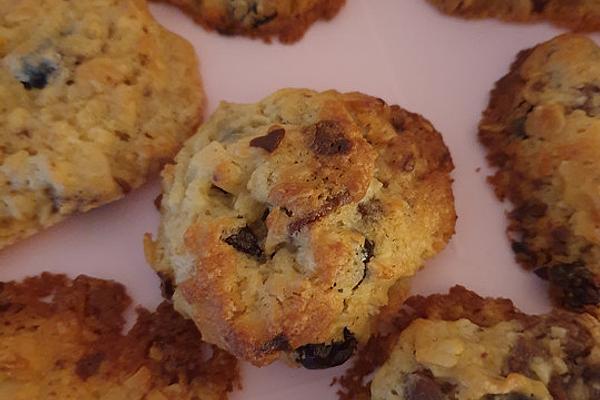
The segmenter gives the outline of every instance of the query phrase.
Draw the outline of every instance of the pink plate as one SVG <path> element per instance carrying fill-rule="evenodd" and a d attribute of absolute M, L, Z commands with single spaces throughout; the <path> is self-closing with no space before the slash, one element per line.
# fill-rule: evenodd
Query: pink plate
<path fill-rule="evenodd" d="M 535 277 L 522 271 L 514 262 L 505 233 L 504 206 L 497 201 L 484 179 L 488 173 L 483 150 L 476 138 L 478 120 L 494 82 L 506 73 L 517 52 L 563 32 L 546 24 L 512 25 L 489 20 L 469 22 L 440 15 L 423 0 L 348 0 L 348 4 L 332 22 L 315 24 L 296 45 L 265 44 L 257 40 L 224 37 L 206 32 L 173 7 L 154 3 L 151 8 L 156 17 L 169 28 L 190 40 L 198 51 L 210 111 L 214 110 L 220 100 L 254 102 L 282 87 L 305 87 L 320 90 L 334 88 L 343 91 L 358 91 L 377 96 L 423 115 L 432 121 L 450 147 L 456 167 L 454 188 L 458 215 L 457 233 L 446 250 L 429 264 L 415 279 L 414 292 L 424 294 L 445 291 L 453 284 L 460 283 L 482 294 L 509 297 L 526 312 L 540 312 L 549 308 L 544 285 Z M 44 271 L 63 272 L 73 276 L 81 273 L 104 278 L 112 278 L 125 284 L 136 301 L 152 308 L 160 301 L 157 279 L 143 258 L 142 234 L 155 231 L 159 217 L 152 203 L 159 190 L 155 181 L 119 202 L 76 217 L 0 253 L 0 280 L 12 280 Z M 334 387 L 330 387 L 331 379 L 343 371 L 343 367 L 324 371 L 308 371 L 278 364 L 260 369 L 244 365 L 244 390 L 233 394 L 233 399 L 281 400 L 336 399 Z"/>

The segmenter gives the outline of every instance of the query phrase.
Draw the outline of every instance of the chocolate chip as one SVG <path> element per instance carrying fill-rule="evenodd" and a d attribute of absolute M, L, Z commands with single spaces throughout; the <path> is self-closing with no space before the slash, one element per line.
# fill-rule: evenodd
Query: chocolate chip
<path fill-rule="evenodd" d="M 82 357 L 76 364 L 75 372 L 82 380 L 86 380 L 90 377 L 94 375 L 98 370 L 105 357 L 104 353 L 100 352 L 89 354 Z"/>
<path fill-rule="evenodd" d="M 538 218 L 545 216 L 548 208 L 546 204 L 539 202 L 532 201 L 525 204 L 517 208 L 510 213 L 510 216 L 515 219 L 521 221 L 529 217 Z"/>
<path fill-rule="evenodd" d="M 307 214 L 307 215 L 291 223 L 288 227 L 290 234 L 294 234 L 301 230 L 304 226 L 309 225 L 319 220 L 329 214 L 342 205 L 347 204 L 350 199 L 349 194 L 345 192 L 334 196 L 326 200 L 324 204 L 317 210 Z"/>
<path fill-rule="evenodd" d="M 546 279 L 562 291 L 562 301 L 564 306 L 576 310 L 581 310 L 584 306 L 600 304 L 600 287 L 595 282 L 592 272 L 581 263 L 577 262 L 576 263 L 564 264 L 536 270 L 536 274 Z"/>
<path fill-rule="evenodd" d="M 375 245 L 374 242 L 366 238 L 363 247 L 363 262 L 366 266 L 372 258 L 374 254 L 374 249 Z"/>
<path fill-rule="evenodd" d="M 523 116 L 512 121 L 512 122 L 508 128 L 508 131 L 515 137 L 522 140 L 526 139 L 529 137 L 526 131 L 526 124 L 527 116 Z"/>
<path fill-rule="evenodd" d="M 244 253 L 257 257 L 262 257 L 263 252 L 254 233 L 246 226 L 238 231 L 238 232 L 224 239 L 225 243 L 229 244 L 237 250 Z"/>
<path fill-rule="evenodd" d="M 322 369 L 334 367 L 342 364 L 350 358 L 354 352 L 357 345 L 357 341 L 352 333 L 346 328 L 343 330 L 344 340 L 327 344 L 309 344 L 299 347 L 294 351 L 294 355 L 297 362 L 307 369 Z"/>
<path fill-rule="evenodd" d="M 538 14 L 543 12 L 546 6 L 549 2 L 549 0 L 532 0 L 532 6 L 533 12 Z"/>
<path fill-rule="evenodd" d="M 261 348 L 261 352 L 266 353 L 270 353 L 278 351 L 287 351 L 291 350 L 290 345 L 288 339 L 286 335 L 282 333 L 280 333 L 272 339 L 263 344 Z"/>
<path fill-rule="evenodd" d="M 11 308 L 12 304 L 11 302 L 6 302 L 4 303 L 0 303 L 0 313 L 8 311 Z"/>
<path fill-rule="evenodd" d="M 360 280 L 353 288 L 353 290 L 357 288 L 364 280 L 366 276 L 368 269 L 368 264 L 374 255 L 374 249 L 375 245 L 373 241 L 365 238 L 362 250 L 363 274 Z"/>
<path fill-rule="evenodd" d="M 49 61 L 45 60 L 38 63 L 40 64 L 35 65 L 25 62 L 23 66 L 22 73 L 20 80 L 26 90 L 38 89 L 42 89 L 47 86 L 50 76 L 57 70 L 57 66 Z"/>
<path fill-rule="evenodd" d="M 511 352 L 506 360 L 505 367 L 504 367 L 506 374 L 511 373 L 518 373 L 529 376 L 530 366 L 530 360 L 534 357 L 539 356 L 543 356 L 544 352 L 543 348 L 539 346 L 535 339 L 522 336 L 517 341 Z"/>
<path fill-rule="evenodd" d="M 283 139 L 285 135 L 285 130 L 282 128 L 277 128 L 267 133 L 267 135 L 262 136 L 254 138 L 250 141 L 249 145 L 252 147 L 258 147 L 263 149 L 270 153 L 272 153 L 279 145 Z"/>
<path fill-rule="evenodd" d="M 344 129 L 341 123 L 333 120 L 318 121 L 315 127 L 315 135 L 311 147 L 316 154 L 323 155 L 327 155 L 348 154 L 352 148 L 352 143 L 344 136 Z"/>
<path fill-rule="evenodd" d="M 172 279 L 167 274 L 160 272 L 157 273 L 157 274 L 161 282 L 160 286 L 162 295 L 164 299 L 170 300 L 172 297 L 174 293 L 175 289 Z"/>
<path fill-rule="evenodd" d="M 410 374 L 406 378 L 406 382 L 404 390 L 404 398 L 407 400 L 444 400 L 446 397 L 443 392 L 441 386 L 435 379 L 419 372 Z"/>
<path fill-rule="evenodd" d="M 534 253 L 529 247 L 526 243 L 514 241 L 510 244 L 512 249 L 517 255 L 518 256 L 524 256 L 528 258 L 534 256 Z"/>

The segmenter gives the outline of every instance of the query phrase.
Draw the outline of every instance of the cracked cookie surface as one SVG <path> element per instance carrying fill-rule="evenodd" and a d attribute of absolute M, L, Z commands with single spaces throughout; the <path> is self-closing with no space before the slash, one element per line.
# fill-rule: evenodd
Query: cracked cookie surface
<path fill-rule="evenodd" d="M 369 338 L 371 321 L 390 300 L 389 296 L 421 267 L 424 261 L 441 250 L 454 232 L 455 216 L 450 174 L 454 165 L 439 133 L 423 117 L 359 93 L 317 92 L 300 89 L 283 89 L 255 104 L 222 103 L 213 115 L 186 144 L 173 164 L 164 169 L 160 228 L 156 241 L 146 240 L 146 257 L 172 290 L 176 309 L 196 321 L 205 339 L 256 365 L 264 365 L 286 353 L 307 368 L 324 368 L 341 363 L 351 355 L 355 346 Z"/>
<path fill-rule="evenodd" d="M 600 31 L 600 1 L 596 0 L 427 0 L 441 11 L 447 14 L 473 19 L 486 18 L 495 18 L 511 22 L 526 22 L 549 21 L 556 25 L 579 31 Z"/>
<path fill-rule="evenodd" d="M 173 157 L 182 143 L 197 127 L 201 119 L 204 100 L 193 47 L 183 39 L 163 29 L 148 12 L 145 2 L 140 0 L 96 0 L 75 2 L 63 0 L 0 0 L 0 248 L 49 226 L 74 213 L 82 212 L 117 199 L 146 181 L 149 176 L 157 174 L 163 163 Z"/>
<path fill-rule="evenodd" d="M 80 276 L 72 281 L 63 275 L 44 274 L 21 282 L 0 282 L 0 398 L 16 400 L 103 399 L 140 399 L 224 400 L 239 380 L 237 361 L 230 355 L 201 341 L 201 336 L 192 322 L 184 319 L 166 301 L 153 312 L 138 308 L 136 323 L 126 335 L 122 333 L 125 323 L 123 314 L 131 302 L 123 286 L 115 282 Z"/>
<path fill-rule="evenodd" d="M 590 400 L 600 398 L 600 321 L 588 313 L 579 314 L 557 309 L 547 314 L 534 316 L 524 314 L 514 307 L 511 300 L 484 298 L 460 286 L 454 286 L 447 295 L 415 296 L 408 299 L 402 312 L 397 315 L 390 335 L 373 338 L 361 353 L 341 381 L 340 400 L 512 400 Z M 366 381 L 368 376 L 372 376 L 372 381 Z"/>
<path fill-rule="evenodd" d="M 262 39 L 268 42 L 275 36 L 283 43 L 291 43 L 301 39 L 308 28 L 318 20 L 329 20 L 335 17 L 347 0 L 194 0 L 163 0 L 178 6 L 191 16 L 206 29 L 213 30 L 225 35 L 242 35 Z"/>
<path fill-rule="evenodd" d="M 588 307 L 600 309 L 600 48 L 590 39 L 576 35 L 563 35 L 520 54 L 507 75 L 497 82 L 488 107 L 480 124 L 480 139 L 487 148 L 489 162 L 499 170 L 490 180 L 499 198 L 509 200 L 515 205 L 511 213 L 509 230 L 513 241 L 513 249 L 519 262 L 550 282 L 554 297 L 561 305 L 578 310 Z"/>

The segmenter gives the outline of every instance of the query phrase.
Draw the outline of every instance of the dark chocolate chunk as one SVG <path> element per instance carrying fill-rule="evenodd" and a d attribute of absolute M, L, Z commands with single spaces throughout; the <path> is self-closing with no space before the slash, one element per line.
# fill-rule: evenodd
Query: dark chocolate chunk
<path fill-rule="evenodd" d="M 506 374 L 513 373 L 519 373 L 529 377 L 530 373 L 530 361 L 533 357 L 545 355 L 543 348 L 539 346 L 535 339 L 527 339 L 524 337 L 520 337 L 516 343 L 505 363 L 504 369 Z"/>
<path fill-rule="evenodd" d="M 285 130 L 282 128 L 277 128 L 270 131 L 266 135 L 254 138 L 249 143 L 251 147 L 258 147 L 263 149 L 270 153 L 272 153 L 279 145 L 283 139 L 285 135 Z"/>
<path fill-rule="evenodd" d="M 83 381 L 94 375 L 98 370 L 101 364 L 105 358 L 105 355 L 101 352 L 96 352 L 84 356 L 77 362 L 75 372 Z"/>
<path fill-rule="evenodd" d="M 374 254 L 374 249 L 375 245 L 374 242 L 366 238 L 363 247 L 363 262 L 366 266 L 372 258 Z"/>
<path fill-rule="evenodd" d="M 348 154 L 352 148 L 352 143 L 344 136 L 344 129 L 341 123 L 333 120 L 318 121 L 315 127 L 315 135 L 311 147 L 316 154 L 323 155 L 327 155 Z"/>
<path fill-rule="evenodd" d="M 56 65 L 46 60 L 45 60 L 35 65 L 25 62 L 22 71 L 22 76 L 20 77 L 20 81 L 26 90 L 37 89 L 42 89 L 47 86 L 50 77 L 57 69 Z"/>
<path fill-rule="evenodd" d="M 539 202 L 528 202 L 510 212 L 510 216 L 515 219 L 519 221 L 525 220 L 530 217 L 535 218 L 540 218 L 546 215 L 548 207 L 546 204 Z"/>
<path fill-rule="evenodd" d="M 435 379 L 426 375 L 426 374 L 417 372 L 411 374 L 406 377 L 406 381 L 404 389 L 404 397 L 408 400 L 442 400 L 446 399 L 441 386 Z"/>
<path fill-rule="evenodd" d="M 291 223 L 288 227 L 289 232 L 293 235 L 299 231 L 305 226 L 309 225 L 319 220 L 332 212 L 342 205 L 347 204 L 350 199 L 349 194 L 345 192 L 334 196 L 328 199 L 319 209 L 304 216 Z"/>
<path fill-rule="evenodd" d="M 535 259 L 535 254 L 529 247 L 526 243 L 522 242 L 513 241 L 511 244 L 511 247 L 513 251 L 516 255 L 518 259 Z"/>
<path fill-rule="evenodd" d="M 538 14 L 543 12 L 546 6 L 549 2 L 549 0 L 532 0 L 532 4 L 533 12 Z"/>
<path fill-rule="evenodd" d="M 161 282 L 160 286 L 162 295 L 164 299 L 170 300 L 172 297 L 174 293 L 175 289 L 172 279 L 168 275 L 161 272 L 158 272 L 157 274 Z"/>
<path fill-rule="evenodd" d="M 327 344 L 310 344 L 304 345 L 294 350 L 294 355 L 297 362 L 307 369 L 322 369 L 334 367 L 342 364 L 350 358 L 354 352 L 357 345 L 357 341 L 352 333 L 346 328 L 343 330 L 344 340 Z"/>
<path fill-rule="evenodd" d="M 364 280 L 366 276 L 368 268 L 368 264 L 374 255 L 374 249 L 375 245 L 373 241 L 365 238 L 365 241 L 363 245 L 362 252 L 363 270 L 363 274 L 360 280 L 353 288 L 353 290 L 357 288 Z"/>
<path fill-rule="evenodd" d="M 526 124 L 527 116 L 523 116 L 512 121 L 511 125 L 508 129 L 511 134 L 517 138 L 523 140 L 528 138 L 529 137 L 527 133 L 526 132 Z"/>
<path fill-rule="evenodd" d="M 560 289 L 563 293 L 562 300 L 564 306 L 571 309 L 579 310 L 588 305 L 595 305 L 600 304 L 600 287 L 595 282 L 592 272 L 581 263 L 572 263 L 570 264 L 562 264 L 554 266 L 539 268 L 534 271 L 538 276 L 549 281 L 553 285 Z"/>
<path fill-rule="evenodd" d="M 225 242 L 233 247 L 237 250 L 244 253 L 257 257 L 261 257 L 263 253 L 262 249 L 259 245 L 258 240 L 250 228 L 246 226 L 238 231 L 238 232 L 224 239 Z"/>

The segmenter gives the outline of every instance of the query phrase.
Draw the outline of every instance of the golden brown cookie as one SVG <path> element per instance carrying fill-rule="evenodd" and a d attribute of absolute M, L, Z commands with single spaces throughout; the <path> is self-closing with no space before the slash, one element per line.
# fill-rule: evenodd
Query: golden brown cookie
<path fill-rule="evenodd" d="M 124 287 L 117 283 L 83 276 L 70 280 L 63 275 L 44 273 L 40 276 L 27 279 L 20 283 L 14 282 L 0 283 L 0 398 L 15 400 L 114 399 L 145 400 L 189 399 L 224 400 L 239 380 L 237 362 L 232 356 L 201 341 L 201 336 L 192 322 L 184 319 L 165 301 L 154 313 L 139 308 L 136 323 L 126 335 L 122 334 L 124 323 L 123 313 L 130 303 Z"/>
<path fill-rule="evenodd" d="M 499 170 L 490 180 L 499 198 L 506 198 L 514 204 L 509 229 L 518 261 L 550 282 L 555 297 L 561 305 L 574 309 L 599 306 L 600 300 L 600 49 L 592 40 L 576 35 L 564 35 L 520 53 L 510 72 L 497 83 L 480 125 L 480 139 L 487 148 L 489 162 Z"/>
<path fill-rule="evenodd" d="M 407 279 L 423 266 L 424 261 L 441 250 L 454 232 L 455 216 L 450 173 L 454 166 L 440 135 L 425 118 L 361 93 L 318 92 L 302 89 L 283 89 L 255 104 L 222 103 L 207 123 L 187 142 L 173 164 L 164 169 L 161 225 L 156 241 L 147 240 L 146 256 L 155 269 L 174 289 L 174 307 L 197 323 L 205 339 L 256 365 L 268 364 L 285 352 L 307 368 L 324 368 L 342 363 L 351 355 L 357 343 L 367 341 L 371 323 L 380 310 L 401 295 Z"/>
<path fill-rule="evenodd" d="M 600 321 L 588 314 L 579 314 L 557 309 L 548 314 L 535 316 L 524 314 L 514 307 L 510 300 L 483 298 L 460 286 L 454 286 L 447 295 L 417 296 L 408 299 L 404 309 L 395 320 L 396 328 L 386 336 L 373 338 L 341 380 L 342 389 L 339 393 L 342 400 L 591 400 L 600 398 Z"/>
<path fill-rule="evenodd" d="M 206 29 L 213 30 L 225 35 L 241 35 L 262 39 L 269 43 L 272 37 L 276 37 L 283 43 L 291 43 L 301 39 L 308 28 L 315 22 L 319 20 L 329 20 L 335 17 L 347 0 L 204 0 L 163 0 L 178 6 L 191 16 Z"/>
<path fill-rule="evenodd" d="M 600 31 L 600 1 L 596 0 L 427 0 L 445 14 L 454 15 L 470 19 L 495 18 L 510 22 L 534 22 L 547 20 L 557 25 L 578 31 Z"/>
<path fill-rule="evenodd" d="M 201 119 L 204 100 L 194 50 L 188 42 L 163 28 L 151 17 L 144 0 L 91 0 L 70 2 L 61 0 L 0 0 L 0 248 L 33 234 L 75 213 L 83 212 L 120 198 L 158 172 L 163 164 L 174 156 L 183 142 L 197 127 Z"/>

